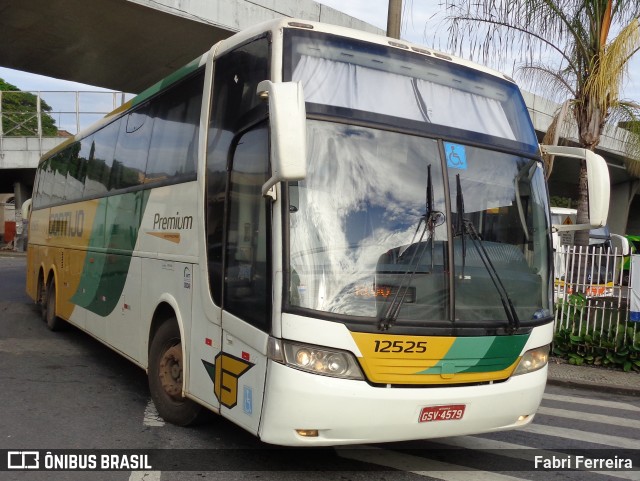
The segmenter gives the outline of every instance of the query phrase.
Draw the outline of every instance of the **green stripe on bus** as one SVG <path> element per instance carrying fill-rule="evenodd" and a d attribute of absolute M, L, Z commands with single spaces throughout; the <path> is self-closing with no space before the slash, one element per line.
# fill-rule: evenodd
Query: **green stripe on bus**
<path fill-rule="evenodd" d="M 184 66 L 158 82 L 145 90 L 131 100 L 131 108 L 142 103 L 174 83 L 194 72 L 200 66 L 201 57 L 198 57 Z"/>
<path fill-rule="evenodd" d="M 529 338 L 528 334 L 524 335 L 476 337 L 458 337 L 445 356 L 435 365 L 417 374 L 440 374 L 445 364 L 448 370 L 455 366 L 453 373 L 478 373 L 502 371 L 510 366 L 515 362 Z"/>
<path fill-rule="evenodd" d="M 151 190 L 141 191 L 108 197 L 101 200 L 97 210 L 86 257 L 78 289 L 71 298 L 71 302 L 103 317 L 108 316 L 114 309 L 122 294 L 129 270 L 131 258 Z M 110 226 L 108 233 L 104 226 Z"/>

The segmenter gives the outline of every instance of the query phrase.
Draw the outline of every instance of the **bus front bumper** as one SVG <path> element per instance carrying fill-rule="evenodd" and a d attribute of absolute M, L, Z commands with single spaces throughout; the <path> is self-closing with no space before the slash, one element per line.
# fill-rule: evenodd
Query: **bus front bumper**
<path fill-rule="evenodd" d="M 455 436 L 512 429 L 529 424 L 541 401 L 547 379 L 547 366 L 535 372 L 513 377 L 502 383 L 458 387 L 425 387 L 397 388 L 374 387 L 363 381 L 346 380 L 310 374 L 270 361 L 259 434 L 262 441 L 273 444 L 295 446 L 316 446 L 387 442 Z M 462 405 L 466 406 L 462 419 L 419 422 L 423 408 L 433 406 Z M 317 436 L 301 436 L 299 430 L 317 431 Z"/>

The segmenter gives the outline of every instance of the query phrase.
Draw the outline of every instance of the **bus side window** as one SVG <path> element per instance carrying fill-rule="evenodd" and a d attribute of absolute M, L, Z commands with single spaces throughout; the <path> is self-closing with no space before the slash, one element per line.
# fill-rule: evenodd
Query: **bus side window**
<path fill-rule="evenodd" d="M 196 167 L 200 118 L 204 77 L 204 70 L 200 70 L 196 75 L 185 81 L 179 83 L 157 98 L 152 101 L 154 114 L 153 125 L 146 169 L 146 177 L 145 182 L 176 182 L 183 178 L 195 177 L 197 171 Z"/>
<path fill-rule="evenodd" d="M 65 200 L 77 200 L 81 198 L 83 194 L 84 184 L 84 165 L 79 157 L 80 143 L 76 142 L 66 149 L 69 151 L 69 164 L 66 181 L 65 190 Z"/>
<path fill-rule="evenodd" d="M 268 127 L 266 122 L 262 122 L 259 126 L 242 135 L 236 144 L 230 178 L 228 231 L 226 249 L 226 264 L 224 306 L 226 310 L 266 332 L 270 327 L 271 285 L 269 273 L 270 225 L 269 204 L 262 195 L 261 188 L 269 176 L 269 156 Z"/>
<path fill-rule="evenodd" d="M 68 161 L 69 153 L 66 149 L 52 156 L 50 166 L 53 173 L 53 183 L 51 195 L 51 203 L 59 203 L 64 201 L 65 197 L 65 187 L 68 170 Z"/>
<path fill-rule="evenodd" d="M 48 158 L 42 165 L 41 176 L 42 177 L 41 186 L 42 206 L 47 206 L 53 202 L 52 198 L 53 180 L 53 172 L 51 166 L 52 159 Z"/>
<path fill-rule="evenodd" d="M 114 153 L 119 127 L 119 122 L 115 121 L 99 130 L 92 136 L 93 140 L 90 149 L 84 188 L 84 196 L 101 195 L 108 191 L 110 175 L 114 157 Z"/>
<path fill-rule="evenodd" d="M 44 180 L 46 173 L 46 167 L 49 160 L 47 159 L 39 164 L 36 173 L 36 177 L 34 183 L 33 208 L 36 209 L 42 207 L 47 204 L 44 198 Z"/>
<path fill-rule="evenodd" d="M 121 189 L 136 186 L 144 182 L 148 151 L 153 123 L 153 118 L 148 116 L 149 104 L 146 104 L 125 116 L 120 123 L 120 131 L 118 135 L 118 141 L 115 151 L 115 157 L 110 180 L 110 190 Z"/>

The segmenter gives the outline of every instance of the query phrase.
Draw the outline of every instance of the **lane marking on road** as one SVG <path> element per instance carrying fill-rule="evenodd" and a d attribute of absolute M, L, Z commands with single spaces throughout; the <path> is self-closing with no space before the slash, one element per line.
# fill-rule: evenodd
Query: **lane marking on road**
<path fill-rule="evenodd" d="M 623 449 L 638 449 L 638 440 L 631 439 L 622 437 L 584 431 L 573 429 L 533 424 L 522 428 L 522 431 L 574 440 L 579 440 L 582 442 L 611 446 Z"/>
<path fill-rule="evenodd" d="M 426 477 L 436 478 L 446 481 L 467 481 L 471 479 L 479 481 L 519 481 L 524 479 L 465 467 L 464 471 L 460 471 L 460 466 L 411 455 L 368 446 L 359 446 L 347 448 L 335 448 L 338 455 L 344 458 L 388 467 L 393 469 Z M 425 466 L 421 471 L 408 471 L 405 466 Z"/>
<path fill-rule="evenodd" d="M 497 451 L 496 454 L 516 459 L 532 460 L 532 455 L 526 452 L 527 450 L 534 451 L 536 456 L 542 456 L 548 459 L 555 458 L 563 458 L 567 456 L 566 453 L 540 449 L 528 446 L 474 436 L 446 438 L 435 440 L 439 443 L 458 448 L 474 450 L 486 450 Z M 612 471 L 593 471 L 585 469 L 584 471 L 604 475 L 621 479 L 636 481 L 640 479 L 640 473 L 636 472 Z"/>
<path fill-rule="evenodd" d="M 133 471 L 129 477 L 129 481 L 160 481 L 161 475 L 161 471 Z"/>
<path fill-rule="evenodd" d="M 164 420 L 160 417 L 152 400 L 150 398 L 145 408 L 143 421 L 143 425 L 153 427 L 161 427 L 165 425 Z M 161 475 L 161 471 L 132 471 L 128 481 L 160 481 Z"/>
<path fill-rule="evenodd" d="M 543 399 L 557 401 L 579 404 L 590 405 L 616 409 L 640 412 L 640 407 L 631 404 L 612 401 L 602 400 L 587 398 L 583 398 L 572 396 L 568 396 L 548 393 L 544 393 Z"/>
<path fill-rule="evenodd" d="M 543 406 L 538 409 L 538 414 L 553 416 L 582 421 L 600 423 L 635 428 L 640 430 L 640 420 L 636 420 L 600 414 L 589 413 L 569 410 L 544 407 Z"/>
<path fill-rule="evenodd" d="M 149 400 L 145 409 L 143 423 L 145 426 L 160 427 L 165 425 L 165 421 L 160 417 L 152 400 Z"/>

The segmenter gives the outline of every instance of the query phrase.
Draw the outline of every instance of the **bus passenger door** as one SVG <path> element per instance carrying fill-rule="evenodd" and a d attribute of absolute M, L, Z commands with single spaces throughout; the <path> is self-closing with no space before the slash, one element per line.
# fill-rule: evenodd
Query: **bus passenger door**
<path fill-rule="evenodd" d="M 261 187 L 268 177 L 268 124 L 264 120 L 256 127 L 240 136 L 234 144 L 233 163 L 229 179 L 227 231 L 225 250 L 224 284 L 222 326 L 222 348 L 220 366 L 216 366 L 216 374 L 220 373 L 220 382 L 215 383 L 216 394 L 221 404 L 221 414 L 256 434 L 259 426 L 265 382 L 267 356 L 267 343 L 271 326 L 271 315 L 270 236 L 270 203 L 261 195 Z"/>

